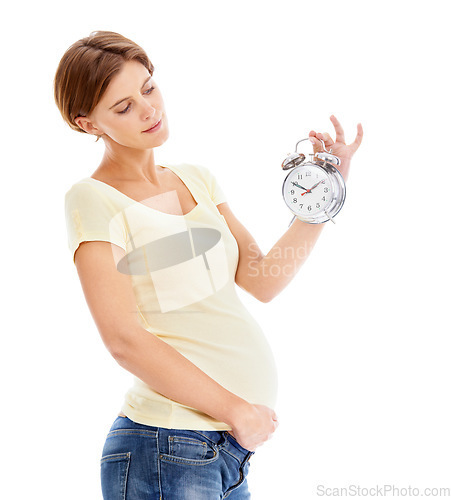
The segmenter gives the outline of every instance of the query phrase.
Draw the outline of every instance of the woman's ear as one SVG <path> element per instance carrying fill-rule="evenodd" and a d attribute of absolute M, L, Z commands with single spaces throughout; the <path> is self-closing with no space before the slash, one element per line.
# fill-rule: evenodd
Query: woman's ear
<path fill-rule="evenodd" d="M 74 119 L 75 122 L 78 126 L 79 127 L 87 133 L 90 134 L 98 136 L 102 135 L 104 133 L 99 129 L 98 129 L 88 117 L 80 116 Z"/>

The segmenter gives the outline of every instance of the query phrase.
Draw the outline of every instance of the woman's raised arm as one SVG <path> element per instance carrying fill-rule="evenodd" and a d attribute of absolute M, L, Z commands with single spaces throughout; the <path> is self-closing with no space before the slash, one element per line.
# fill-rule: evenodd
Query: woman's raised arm
<path fill-rule="evenodd" d="M 227 203 L 222 203 L 216 206 L 226 221 L 237 242 L 239 249 L 239 260 L 235 280 L 238 286 L 245 290 L 262 302 L 268 302 L 276 296 L 290 283 L 310 254 L 325 224 L 312 224 L 306 223 L 296 218 L 289 228 L 280 238 L 266 255 L 263 254 L 255 240 L 249 232 L 235 216 Z M 333 114 L 330 118 L 336 133 L 336 142 L 332 140 L 329 134 L 312 131 L 309 134 L 315 153 L 322 150 L 321 140 L 323 140 L 327 149 L 340 158 L 342 164 L 338 167 L 346 181 L 351 159 L 361 143 L 363 135 L 363 128 L 359 123 L 356 138 L 352 144 L 346 145 L 343 128 Z"/>

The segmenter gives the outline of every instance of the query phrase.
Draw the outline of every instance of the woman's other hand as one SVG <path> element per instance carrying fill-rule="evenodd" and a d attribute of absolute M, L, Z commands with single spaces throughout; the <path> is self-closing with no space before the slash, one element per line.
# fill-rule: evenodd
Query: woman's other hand
<path fill-rule="evenodd" d="M 274 411 L 268 407 L 263 405 L 254 405 L 250 404 L 245 410 L 240 412 L 236 421 L 235 425 L 232 425 L 232 430 L 230 433 L 238 442 L 241 446 L 250 451 L 254 451 L 257 447 L 262 445 L 266 441 L 271 438 L 279 424 L 277 417 Z"/>

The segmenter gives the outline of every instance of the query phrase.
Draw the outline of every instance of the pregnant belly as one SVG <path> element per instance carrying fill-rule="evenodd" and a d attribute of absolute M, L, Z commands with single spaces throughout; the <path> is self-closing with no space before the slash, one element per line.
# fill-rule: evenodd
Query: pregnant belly
<path fill-rule="evenodd" d="M 272 351 L 261 329 L 253 324 L 253 328 L 237 329 L 221 332 L 220 328 L 207 338 L 188 339 L 181 337 L 176 338 L 172 337 L 163 339 L 221 385 L 233 393 L 253 404 L 262 404 L 274 409 L 277 396 L 277 371 Z"/>

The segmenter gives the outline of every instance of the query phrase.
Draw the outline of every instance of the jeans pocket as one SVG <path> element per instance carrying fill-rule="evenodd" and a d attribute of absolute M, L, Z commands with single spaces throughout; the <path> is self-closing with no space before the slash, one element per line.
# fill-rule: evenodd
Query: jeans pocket
<path fill-rule="evenodd" d="M 255 452 L 247 449 L 240 445 L 238 441 L 227 431 L 225 431 L 229 440 L 232 444 L 243 452 L 246 453 L 255 454 Z"/>
<path fill-rule="evenodd" d="M 206 465 L 218 459 L 218 448 L 213 444 L 196 437 L 191 437 L 179 435 L 170 435 L 168 438 L 168 454 L 160 454 L 160 459 L 165 461 L 176 462 L 185 464 L 200 465 Z"/>
<path fill-rule="evenodd" d="M 171 436 L 169 438 L 169 455 L 177 457 L 182 457 L 187 459 L 198 460 L 203 460 L 207 454 L 208 448 L 207 443 L 199 440 L 185 437 Z"/>
<path fill-rule="evenodd" d="M 119 454 L 115 454 L 103 456 L 101 460 L 101 480 L 102 492 L 104 500 L 125 500 L 128 474 L 131 454 L 129 453 L 121 453 Z"/>

